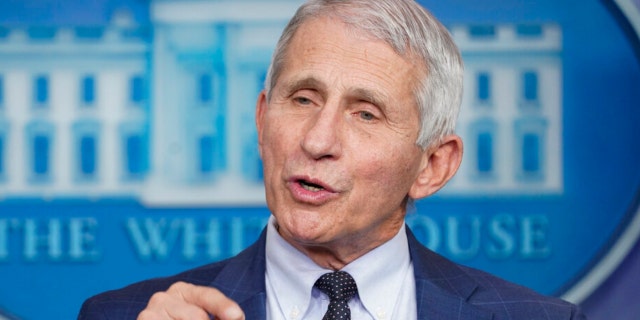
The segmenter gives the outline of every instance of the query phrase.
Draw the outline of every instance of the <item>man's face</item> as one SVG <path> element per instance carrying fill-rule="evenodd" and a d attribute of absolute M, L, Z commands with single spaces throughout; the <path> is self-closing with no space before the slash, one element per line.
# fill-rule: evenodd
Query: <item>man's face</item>
<path fill-rule="evenodd" d="M 417 66 L 399 56 L 386 44 L 346 29 L 345 25 L 336 20 L 321 18 L 307 21 L 297 32 L 286 54 L 287 58 L 269 101 L 262 94 L 258 101 L 257 120 L 261 154 L 263 161 L 267 202 L 278 223 L 280 234 L 296 247 L 332 249 L 350 247 L 355 251 L 368 250 L 395 235 L 404 220 L 406 199 L 419 172 L 425 165 L 423 152 L 415 143 L 419 129 L 419 115 L 412 93 L 413 84 L 417 81 Z"/>

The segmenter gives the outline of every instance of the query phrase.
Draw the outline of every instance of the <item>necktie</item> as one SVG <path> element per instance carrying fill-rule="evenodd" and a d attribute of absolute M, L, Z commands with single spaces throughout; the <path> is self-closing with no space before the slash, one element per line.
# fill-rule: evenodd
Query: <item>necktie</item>
<path fill-rule="evenodd" d="M 327 311 L 322 320 L 351 320 L 348 302 L 357 292 L 357 287 L 355 281 L 347 272 L 341 271 L 326 273 L 319 278 L 314 285 L 317 288 L 330 297 L 330 302 Z"/>

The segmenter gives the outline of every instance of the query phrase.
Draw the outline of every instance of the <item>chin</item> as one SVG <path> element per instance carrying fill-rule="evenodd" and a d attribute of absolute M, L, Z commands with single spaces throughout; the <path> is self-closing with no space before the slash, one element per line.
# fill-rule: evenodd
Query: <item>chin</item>
<path fill-rule="evenodd" d="M 281 236 L 284 232 L 284 236 L 299 243 L 303 243 L 312 244 L 321 242 L 321 238 L 326 236 L 329 228 L 322 223 L 327 221 L 325 216 L 324 220 L 321 215 L 315 214 L 310 214 L 307 212 L 296 212 L 289 215 L 281 217 L 276 216 L 276 220 L 278 224 Z"/>

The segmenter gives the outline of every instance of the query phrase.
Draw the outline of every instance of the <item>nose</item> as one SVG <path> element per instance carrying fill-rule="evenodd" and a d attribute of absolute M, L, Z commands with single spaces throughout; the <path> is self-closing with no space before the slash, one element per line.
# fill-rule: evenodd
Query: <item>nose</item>
<path fill-rule="evenodd" d="M 332 107 L 329 105 L 325 105 L 312 115 L 309 120 L 308 129 L 301 142 L 301 146 L 304 152 L 310 157 L 315 160 L 326 159 L 335 159 L 340 157 L 342 149 L 342 121 L 341 114 L 338 107 Z"/>

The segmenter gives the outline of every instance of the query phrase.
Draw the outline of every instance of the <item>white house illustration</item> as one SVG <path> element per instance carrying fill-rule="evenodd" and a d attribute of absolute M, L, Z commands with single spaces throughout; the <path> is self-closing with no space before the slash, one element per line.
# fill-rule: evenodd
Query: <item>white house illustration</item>
<path fill-rule="evenodd" d="M 282 29 L 301 1 L 174 1 L 151 1 L 149 25 L 136 25 L 125 11 L 115 14 L 110 25 L 94 27 L 54 28 L 35 26 L 27 28 L 0 28 L 0 198 L 97 198 L 130 197 L 150 206 L 187 205 L 260 205 L 264 203 L 261 168 L 254 125 L 255 100 L 262 87 L 273 48 Z M 460 173 L 444 190 L 444 195 L 497 195 L 556 194 L 562 192 L 562 109 L 561 30 L 556 25 L 486 25 L 482 26 L 452 26 L 450 30 L 461 49 L 466 63 L 465 95 L 458 128 L 465 142 L 466 155 Z"/>
<path fill-rule="evenodd" d="M 563 191 L 562 149 L 562 41 L 560 28 L 554 24 L 539 25 L 510 25 L 456 26 L 449 28 L 462 53 L 465 64 L 465 92 L 457 129 L 465 144 L 465 157 L 459 173 L 445 190 L 449 194 L 481 195 L 558 194 Z"/>
<path fill-rule="evenodd" d="M 22 29 L 4 29 L 0 34 L 0 178 L 0 194 L 4 197 L 46 197 L 123 195 L 138 192 L 149 164 L 144 160 L 148 135 L 150 106 L 145 98 L 145 88 L 149 78 L 148 60 L 150 55 L 148 40 L 150 29 L 129 24 L 126 16 L 115 18 L 113 25 L 105 27 L 84 27 L 60 29 L 36 26 Z"/>

